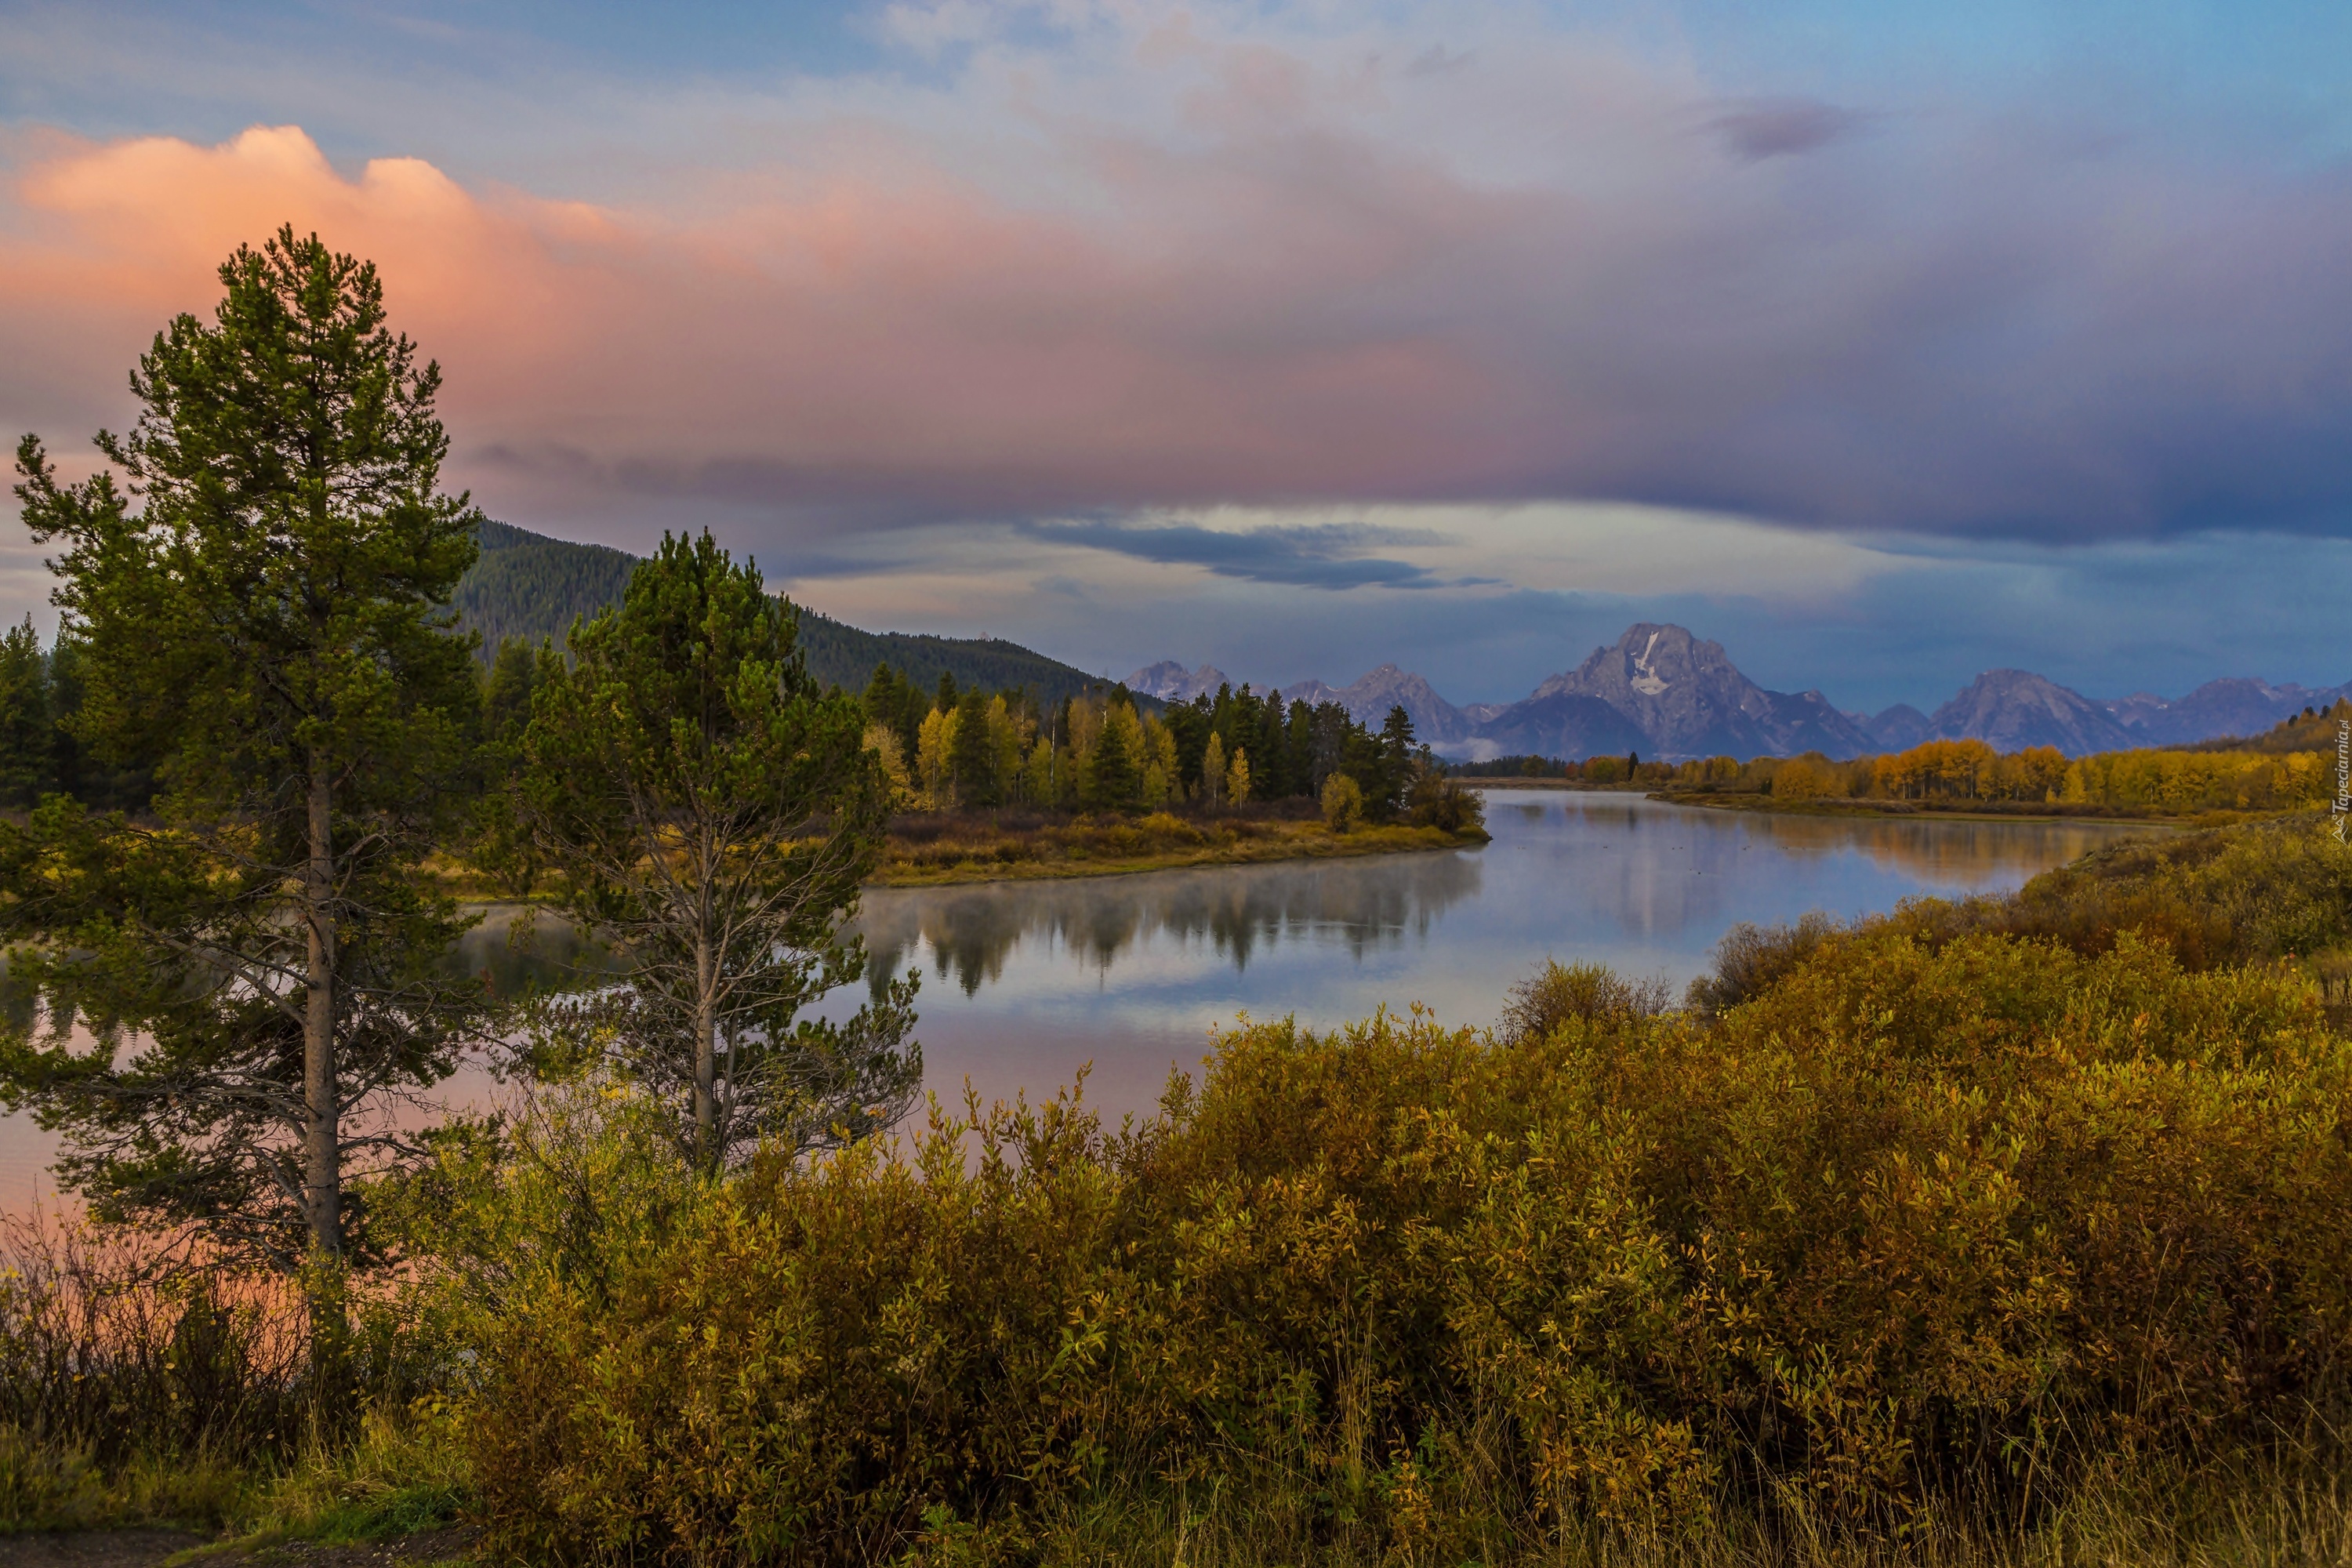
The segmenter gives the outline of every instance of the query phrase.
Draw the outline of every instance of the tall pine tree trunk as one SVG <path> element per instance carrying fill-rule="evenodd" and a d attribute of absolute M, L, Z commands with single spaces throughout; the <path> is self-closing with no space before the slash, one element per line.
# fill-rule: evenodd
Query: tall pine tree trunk
<path fill-rule="evenodd" d="M 308 938 L 304 1036 L 305 1147 L 304 1208 L 308 1223 L 310 1259 L 306 1272 L 315 1388 L 324 1395 L 338 1374 L 344 1329 L 341 1271 L 339 1084 L 335 1054 L 336 997 L 335 994 L 336 935 L 332 916 L 333 858 L 331 787 L 326 759 L 315 751 L 310 755 L 307 805 L 309 852 L 304 879 L 303 900 Z"/>
<path fill-rule="evenodd" d="M 716 1068 L 716 960 L 707 931 L 698 933 L 696 941 L 697 979 L 694 1105 L 698 1158 L 705 1168 L 715 1170 L 719 1163 L 715 1089 Z"/>

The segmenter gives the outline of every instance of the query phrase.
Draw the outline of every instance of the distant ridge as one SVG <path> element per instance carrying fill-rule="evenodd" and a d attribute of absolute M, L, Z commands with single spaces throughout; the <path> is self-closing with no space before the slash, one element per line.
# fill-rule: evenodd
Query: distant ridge
<path fill-rule="evenodd" d="M 1979 739 L 2006 751 L 2049 744 L 2071 755 L 2114 749 L 2209 744 L 2223 737 L 2261 737 L 2308 708 L 2324 711 L 2352 690 L 2235 679 L 2213 680 L 2175 701 L 2147 694 L 2095 700 L 2027 670 L 1989 670 L 1930 715 L 1901 704 L 1871 717 L 1838 711 L 1821 692 L 1780 693 L 1759 688 L 1735 667 L 1722 647 L 1675 625 L 1642 623 L 1517 703 L 1453 706 L 1421 676 L 1387 663 L 1342 689 L 1308 679 L 1281 689 L 1285 698 L 1339 701 L 1360 721 L 1378 726 L 1393 705 L 1406 708 L 1420 738 L 1448 757 L 1476 759 L 1528 753 L 1574 759 L 1636 751 L 1658 760 L 1823 752 L 1836 757 L 1904 750 L 1930 739 Z M 487 653 L 504 637 L 562 641 L 574 621 L 620 601 L 637 558 L 613 547 L 576 543 L 488 521 L 480 525 L 481 557 L 452 594 L 460 626 L 482 633 Z M 887 661 L 925 689 L 950 673 L 961 687 L 1026 688 L 1049 705 L 1106 680 L 1010 641 L 863 631 L 800 605 L 801 640 L 811 672 L 825 683 L 862 690 L 877 665 Z M 1147 707 L 1213 691 L 1229 679 L 1211 664 L 1191 670 L 1170 659 L 1136 671 L 1128 683 Z"/>
<path fill-rule="evenodd" d="M 562 541 L 502 523 L 485 521 L 478 530 L 481 554 L 451 595 L 461 627 L 481 632 L 487 653 L 505 637 L 562 642 L 577 617 L 590 616 L 620 601 L 638 558 L 614 548 Z M 863 690 L 877 664 L 887 661 L 920 688 L 935 687 L 943 672 L 953 676 L 959 686 L 998 689 L 1027 688 L 1047 705 L 1107 681 L 1016 644 L 996 639 L 961 639 L 918 634 L 866 632 L 800 605 L 800 640 L 812 675 L 825 684 Z"/>

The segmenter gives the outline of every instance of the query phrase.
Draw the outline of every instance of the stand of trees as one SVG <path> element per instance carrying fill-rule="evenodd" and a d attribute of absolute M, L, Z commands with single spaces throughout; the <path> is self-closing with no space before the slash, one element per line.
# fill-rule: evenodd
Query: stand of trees
<path fill-rule="evenodd" d="M 2316 752 L 2275 753 L 2238 751 L 2131 750 L 2070 759 L 2053 747 L 2037 747 L 2004 753 L 1976 740 L 1938 740 L 1900 752 L 1835 762 L 1819 753 L 1742 763 L 1725 757 L 1680 763 L 1664 787 L 1724 793 L 1765 793 L 1781 800 L 1848 799 L 1992 805 L 2039 805 L 2172 814 L 2218 810 L 2278 810 L 2322 805 L 2333 789 L 2332 758 Z"/>
<path fill-rule="evenodd" d="M 621 604 L 572 625 L 568 655 L 508 639 L 485 668 L 451 605 L 488 522 L 438 480 L 449 441 L 434 410 L 441 373 L 388 325 L 376 268 L 288 228 L 228 259 L 214 321 L 184 314 L 156 336 L 131 379 L 142 412 L 128 435 L 99 434 L 101 471 L 68 483 L 34 436 L 18 447 L 16 495 L 36 541 L 55 543 L 61 634 L 45 653 L 28 623 L 0 637 L 0 939 L 39 1005 L 0 1033 L 0 1100 L 62 1136 L 58 1172 L 98 1217 L 198 1237 L 210 1257 L 298 1278 L 308 1303 L 316 1392 L 343 1392 L 347 1273 L 380 1257 L 370 1195 L 425 1156 L 433 1088 L 515 1022 L 446 956 L 469 925 L 428 861 L 467 858 L 520 894 L 547 884 L 551 902 L 634 962 L 614 1005 L 572 1016 L 572 1053 L 673 1106 L 681 1145 L 709 1172 L 781 1143 L 790 1152 L 865 1135 L 897 1120 L 919 1077 L 909 981 L 878 989 L 872 1005 L 840 1025 L 800 1017 L 808 1002 L 863 973 L 862 951 L 840 931 L 881 847 L 888 787 L 857 700 L 808 675 L 793 612 L 709 541 L 667 540 L 654 560 L 632 563 Z"/>
<path fill-rule="evenodd" d="M 1126 812 L 1238 806 L 1258 800 L 1320 800 L 1335 775 L 1353 780 L 1371 822 L 1430 816 L 1441 799 L 1453 799 L 1443 767 L 1417 742 L 1406 710 L 1394 707 L 1377 731 L 1355 721 L 1339 702 L 1316 705 L 1229 686 L 1149 713 L 1124 687 L 1093 689 L 1042 708 L 1026 690 L 960 689 L 950 674 L 928 691 L 886 663 L 876 669 L 864 692 L 868 745 L 883 757 L 907 806 L 936 810 L 1002 807 Z"/>

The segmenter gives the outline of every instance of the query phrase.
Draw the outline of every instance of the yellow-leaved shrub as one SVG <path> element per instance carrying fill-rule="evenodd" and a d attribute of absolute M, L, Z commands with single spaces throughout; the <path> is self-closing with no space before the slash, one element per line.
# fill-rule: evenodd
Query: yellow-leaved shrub
<path fill-rule="evenodd" d="M 2101 1452 L 2196 1450 L 2336 1397 L 2347 1343 L 2352 1051 L 2329 1031 L 2306 983 L 2281 968 L 2185 973 L 2161 946 L 2126 934 L 2097 954 L 1993 932 L 1929 942 L 1885 927 L 1826 937 L 1764 993 L 1717 1016 L 1594 1009 L 1506 1039 L 1390 1014 L 1326 1035 L 1279 1023 L 1228 1032 L 1201 1083 L 1175 1082 L 1157 1118 L 1113 1134 L 1070 1100 L 940 1119 L 898 1159 L 873 1146 L 696 1187 L 656 1234 L 626 1218 L 572 1227 L 473 1310 L 479 1354 L 466 1429 L 494 1547 L 547 1560 L 874 1561 L 902 1552 L 1019 1561 L 1069 1518 L 1114 1497 L 1238 1498 L 1295 1539 L 1461 1562 L 1615 1520 L 1696 1516 L 1735 1496 L 1882 1528 L 1937 1497 L 2030 1513 Z M 490 1210 L 527 1200 L 510 1181 L 469 1200 Z"/>

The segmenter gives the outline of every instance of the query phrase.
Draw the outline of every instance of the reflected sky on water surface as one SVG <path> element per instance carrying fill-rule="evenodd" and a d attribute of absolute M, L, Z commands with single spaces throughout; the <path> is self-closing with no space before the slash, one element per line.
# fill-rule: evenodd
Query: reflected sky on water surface
<path fill-rule="evenodd" d="M 1600 961 L 1628 973 L 1686 983 L 1732 923 L 1787 920 L 1818 908 L 1843 917 L 1889 908 L 1908 896 L 2007 889 L 2114 837 L 2107 825 L 1792 816 L 1697 810 L 1625 795 L 1499 790 L 1487 795 L 1492 843 L 1480 849 L 1150 873 L 1124 877 L 869 890 L 859 922 L 881 974 L 919 968 L 927 1081 L 942 1095 L 960 1095 L 966 1076 L 984 1098 L 1048 1093 L 1091 1060 L 1088 1097 L 1113 1112 L 1149 1108 L 1171 1065 L 1190 1068 L 1207 1049 L 1211 1028 L 1244 1014 L 1326 1026 L 1420 1001 L 1450 1023 L 1491 1023 L 1508 986 L 1549 957 Z"/>

